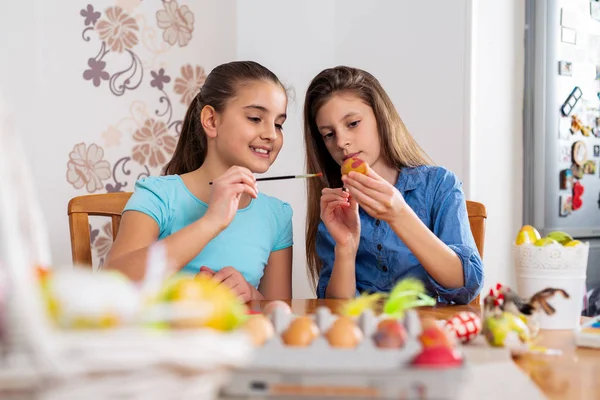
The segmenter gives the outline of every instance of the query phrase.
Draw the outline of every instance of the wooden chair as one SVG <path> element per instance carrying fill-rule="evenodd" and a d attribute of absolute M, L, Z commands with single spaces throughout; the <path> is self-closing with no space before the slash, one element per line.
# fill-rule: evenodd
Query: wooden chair
<path fill-rule="evenodd" d="M 119 227 L 122 212 L 132 194 L 131 192 L 118 192 L 103 194 L 78 196 L 70 200 L 68 207 L 68 212 L 73 263 L 76 265 L 83 265 L 92 266 L 92 256 L 90 239 L 89 216 L 101 216 L 110 217 L 112 221 L 112 228 L 113 240 L 116 238 Z"/>
<path fill-rule="evenodd" d="M 484 250 L 485 228 L 487 214 L 485 206 L 481 203 L 467 200 L 467 210 L 471 231 L 481 258 L 483 259 Z M 469 305 L 480 306 L 480 294 Z"/>

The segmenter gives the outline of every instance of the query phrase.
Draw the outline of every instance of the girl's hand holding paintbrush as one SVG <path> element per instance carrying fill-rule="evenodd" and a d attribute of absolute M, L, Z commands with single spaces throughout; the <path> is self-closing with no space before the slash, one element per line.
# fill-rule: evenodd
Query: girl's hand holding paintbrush
<path fill-rule="evenodd" d="M 212 221 L 218 226 L 220 231 L 226 228 L 232 221 L 238 209 L 241 196 L 245 193 L 256 199 L 259 193 L 255 182 L 262 181 L 292 179 L 318 177 L 322 176 L 322 173 L 299 175 L 291 175 L 259 178 L 255 178 L 251 171 L 245 167 L 233 166 L 226 173 L 208 184 L 214 187 L 211 191 L 211 195 L 209 207 L 204 217 Z"/>
<path fill-rule="evenodd" d="M 253 198 L 257 198 L 258 192 L 256 185 L 256 179 L 249 169 L 237 166 L 230 168 L 227 172 L 213 181 L 208 210 L 203 217 L 215 224 L 219 228 L 219 232 L 226 228 L 234 218 L 239 207 L 239 203 L 241 198 L 244 193 Z"/>

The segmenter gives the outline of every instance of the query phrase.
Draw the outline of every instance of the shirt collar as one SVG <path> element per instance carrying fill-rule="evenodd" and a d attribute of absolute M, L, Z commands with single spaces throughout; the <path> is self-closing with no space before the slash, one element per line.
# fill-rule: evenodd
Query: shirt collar
<path fill-rule="evenodd" d="M 400 170 L 395 187 L 403 194 L 416 188 L 420 185 L 423 179 L 423 174 L 419 172 L 416 168 L 409 167 L 405 167 Z"/>

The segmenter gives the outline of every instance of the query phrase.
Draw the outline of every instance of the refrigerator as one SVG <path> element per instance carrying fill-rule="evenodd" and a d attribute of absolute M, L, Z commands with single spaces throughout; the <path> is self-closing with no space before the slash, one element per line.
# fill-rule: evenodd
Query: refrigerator
<path fill-rule="evenodd" d="M 524 185 L 523 224 L 529 224 L 537 228 L 543 236 L 551 231 L 558 230 L 567 232 L 577 239 L 589 242 L 590 246 L 586 283 L 589 289 L 600 287 L 600 148 L 600 1 L 580 0 L 526 0 L 525 50 L 524 133 Z"/>

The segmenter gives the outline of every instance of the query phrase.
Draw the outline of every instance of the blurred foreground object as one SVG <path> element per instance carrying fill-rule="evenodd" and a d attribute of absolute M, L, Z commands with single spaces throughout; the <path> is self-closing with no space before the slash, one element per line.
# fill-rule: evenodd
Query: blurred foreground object
<path fill-rule="evenodd" d="M 161 296 L 168 270 L 160 246 L 151 248 L 153 262 L 149 263 L 146 279 L 140 287 L 115 273 L 101 270 L 96 274 L 69 267 L 52 269 L 47 230 L 24 153 L 6 106 L 0 97 L 0 248 L 0 399 L 9 394 L 14 398 L 66 399 L 147 398 L 214 398 L 229 376 L 231 369 L 246 364 L 253 348 L 249 335 L 242 330 L 235 329 L 240 321 L 234 317 L 246 307 L 234 302 L 222 302 L 228 295 L 202 287 L 202 306 L 191 307 L 193 312 L 214 317 L 221 316 L 224 321 L 213 330 L 208 319 L 199 321 L 189 330 L 172 329 L 173 302 L 162 301 Z M 212 302 L 219 302 L 218 315 Z M 159 308 L 162 312 L 145 313 Z M 201 283 L 191 285 L 199 288 Z"/>

